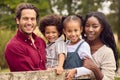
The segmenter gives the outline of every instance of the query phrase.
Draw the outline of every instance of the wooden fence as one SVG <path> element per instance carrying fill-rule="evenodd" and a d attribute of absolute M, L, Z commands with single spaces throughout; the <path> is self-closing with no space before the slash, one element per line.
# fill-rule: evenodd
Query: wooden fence
<path fill-rule="evenodd" d="M 0 80 L 65 80 L 66 77 L 65 76 L 66 71 L 62 72 L 64 73 L 60 75 L 56 75 L 55 71 L 53 71 L 55 70 L 51 71 L 45 70 L 47 71 L 33 71 L 19 72 L 1 72 L 0 75 Z M 90 78 L 90 75 L 83 75 L 85 76 L 81 76 L 77 79 L 85 79 Z"/>

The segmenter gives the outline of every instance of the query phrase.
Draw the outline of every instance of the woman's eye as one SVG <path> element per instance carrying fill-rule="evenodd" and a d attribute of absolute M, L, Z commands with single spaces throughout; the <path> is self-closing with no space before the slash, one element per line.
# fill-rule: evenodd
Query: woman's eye
<path fill-rule="evenodd" d="M 94 25 L 93 28 L 97 28 L 98 26 L 99 25 Z"/>

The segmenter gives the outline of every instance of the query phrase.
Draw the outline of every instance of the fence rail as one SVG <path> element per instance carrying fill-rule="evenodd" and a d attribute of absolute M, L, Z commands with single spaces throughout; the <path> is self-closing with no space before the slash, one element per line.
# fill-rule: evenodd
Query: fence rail
<path fill-rule="evenodd" d="M 51 71 L 46 70 L 44 71 L 33 71 L 19 72 L 1 72 L 0 75 L 0 80 L 65 80 L 65 75 L 66 71 L 62 72 L 64 73 L 60 75 L 56 75 L 55 70 Z M 79 79 L 83 79 L 90 78 L 90 76 L 88 75 L 83 75 L 85 76 L 80 76 Z"/>

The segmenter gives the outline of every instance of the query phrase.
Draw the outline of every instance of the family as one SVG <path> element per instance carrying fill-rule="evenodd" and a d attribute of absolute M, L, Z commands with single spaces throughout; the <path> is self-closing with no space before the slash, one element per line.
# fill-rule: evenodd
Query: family
<path fill-rule="evenodd" d="M 90 74 L 94 74 L 94 76 L 95 80 L 114 80 L 115 74 L 118 68 L 118 56 L 117 54 L 115 41 L 111 27 L 107 20 L 105 16 L 102 12 L 91 12 L 87 14 L 86 14 L 85 18 L 82 18 L 82 16 L 78 15 L 61 16 L 56 14 L 50 14 L 43 17 L 39 20 L 39 13 L 37 8 L 33 5 L 29 3 L 21 3 L 16 9 L 16 14 L 15 19 L 17 26 L 18 29 L 15 36 L 7 43 L 5 51 L 5 58 L 11 72 L 22 71 L 26 71 L 47 70 L 51 70 L 55 69 L 56 70 L 56 74 L 60 75 L 66 69 L 68 69 L 68 72 L 66 74 L 66 80 L 72 80 L 72 79 L 82 75 Z M 44 40 L 33 33 L 33 32 L 38 24 L 40 32 L 45 36 L 45 37 L 47 41 L 47 45 Z M 91 79 L 86 79 L 89 80 Z"/>

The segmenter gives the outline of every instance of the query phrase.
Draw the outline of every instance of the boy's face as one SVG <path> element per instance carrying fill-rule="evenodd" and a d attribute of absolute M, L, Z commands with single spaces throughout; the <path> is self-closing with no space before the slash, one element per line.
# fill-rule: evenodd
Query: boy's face
<path fill-rule="evenodd" d="M 56 41 L 59 36 L 59 33 L 56 27 L 57 26 L 51 26 L 53 25 L 50 26 L 46 26 L 45 31 L 45 36 L 47 40 L 51 43 Z"/>
<path fill-rule="evenodd" d="M 36 19 L 36 12 L 32 9 L 23 9 L 21 13 L 21 15 L 20 19 L 16 19 L 16 21 L 18 25 L 18 29 L 22 32 L 29 35 L 35 30 L 37 22 Z"/>

